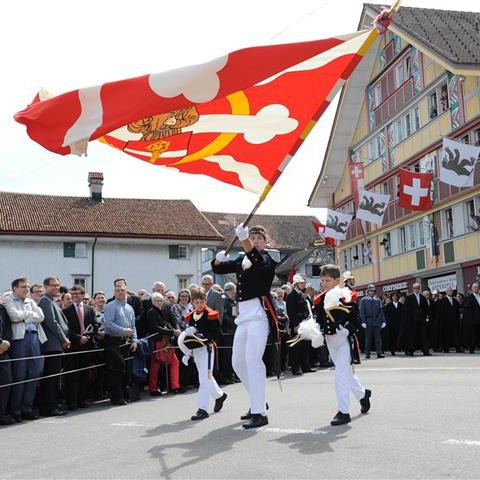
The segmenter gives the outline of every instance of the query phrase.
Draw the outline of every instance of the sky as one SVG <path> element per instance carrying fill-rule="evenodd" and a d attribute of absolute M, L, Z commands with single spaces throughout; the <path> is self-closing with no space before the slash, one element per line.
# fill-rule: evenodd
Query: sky
<path fill-rule="evenodd" d="M 4 2 L 0 27 L 3 63 L 0 90 L 0 191 L 80 196 L 88 196 L 87 176 L 90 171 L 104 172 L 103 197 L 174 199 L 189 199 L 202 211 L 249 212 L 257 202 L 256 195 L 204 176 L 186 174 L 148 164 L 96 142 L 89 143 L 88 157 L 61 156 L 46 150 L 28 137 L 24 126 L 13 121 L 13 115 L 30 103 L 41 87 L 56 95 L 79 88 L 204 62 L 235 50 L 251 46 L 312 40 L 353 32 L 357 30 L 363 2 L 358 0 L 299 0 L 295 2 L 272 0 L 244 0 L 240 1 L 210 0 L 187 0 L 183 2 L 104 0 L 75 2 L 51 0 L 29 0 L 22 2 Z M 308 198 L 319 175 L 337 104 L 336 99 L 326 111 L 276 184 L 258 212 L 265 214 L 295 214 L 323 216 L 321 210 L 307 207 Z M 452 8 L 451 0 L 402 1 L 403 6 L 447 9 Z M 479 11 L 478 0 L 457 0 L 454 5 L 455 10 Z"/>

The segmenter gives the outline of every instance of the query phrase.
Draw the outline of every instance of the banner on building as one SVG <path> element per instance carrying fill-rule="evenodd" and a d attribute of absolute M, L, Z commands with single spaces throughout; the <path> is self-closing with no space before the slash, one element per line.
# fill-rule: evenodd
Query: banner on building
<path fill-rule="evenodd" d="M 363 220 L 368 221 L 377 225 L 382 225 L 385 212 L 390 198 L 390 194 L 382 194 L 369 191 L 365 189 L 360 189 L 359 192 L 360 203 L 357 209 L 356 218 Z"/>
<path fill-rule="evenodd" d="M 328 209 L 327 208 L 327 220 L 325 226 L 325 236 L 339 240 L 342 240 L 346 239 L 347 231 L 350 224 L 352 220 L 353 215 L 348 214 Z"/>
<path fill-rule="evenodd" d="M 443 144 L 441 152 L 440 169 L 440 180 L 444 183 L 458 187 L 473 187 L 475 166 L 480 156 L 480 146 L 476 146 L 467 144 L 446 138 L 443 138 Z"/>

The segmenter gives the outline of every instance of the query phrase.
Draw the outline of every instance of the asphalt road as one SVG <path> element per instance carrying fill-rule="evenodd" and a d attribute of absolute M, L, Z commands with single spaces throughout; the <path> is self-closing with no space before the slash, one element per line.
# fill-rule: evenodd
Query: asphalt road
<path fill-rule="evenodd" d="M 298 377 L 285 376 L 281 393 L 276 380 L 268 380 L 269 425 L 256 431 L 243 431 L 239 418 L 248 408 L 246 395 L 239 384 L 224 387 L 229 396 L 222 411 L 196 424 L 188 419 L 196 410 L 195 392 L 156 398 L 148 397 L 124 407 L 112 407 L 106 404 L 92 406 L 88 410 L 53 419 L 44 418 L 0 429 L 0 478 L 99 479 L 227 479 L 402 478 L 480 478 L 480 355 L 440 354 L 431 357 L 394 357 L 367 360 L 355 369 L 361 382 L 372 390 L 372 408 L 369 414 L 361 416 L 359 404 L 352 398 L 352 423 L 341 427 L 330 427 L 330 420 L 336 412 L 333 370 L 323 370 Z"/>

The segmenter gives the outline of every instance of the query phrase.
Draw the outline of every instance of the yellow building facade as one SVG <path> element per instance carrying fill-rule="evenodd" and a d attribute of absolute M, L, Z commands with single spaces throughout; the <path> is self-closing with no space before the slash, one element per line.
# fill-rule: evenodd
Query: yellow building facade
<path fill-rule="evenodd" d="M 336 152 L 344 150 L 345 158 L 339 159 L 328 147 L 320 177 L 310 199 L 310 206 L 327 207 L 347 213 L 355 213 L 355 207 L 350 184 L 348 162 L 362 162 L 364 167 L 364 189 L 391 195 L 382 227 L 375 225 L 354 220 L 348 231 L 346 240 L 337 245 L 336 258 L 343 270 L 351 270 L 361 291 L 368 283 L 376 283 L 378 296 L 394 291 L 407 292 L 417 280 L 426 289 L 444 291 L 449 285 L 463 293 L 480 275 L 480 166 L 477 161 L 473 187 L 459 188 L 446 185 L 438 179 L 440 154 L 443 136 L 465 143 L 480 145 L 480 53 L 475 53 L 475 31 L 469 32 L 468 13 L 401 7 L 389 31 L 375 45 L 369 74 L 364 77 L 365 93 L 357 105 L 346 104 L 343 100 L 349 92 L 342 92 L 329 145 L 336 144 Z M 432 171 L 434 175 L 432 190 L 433 209 L 422 213 L 399 208 L 398 201 L 400 167 L 416 171 Z M 354 112 L 358 112 L 349 143 L 344 142 L 339 150 L 334 135 L 342 136 L 342 118 Z M 367 25 L 380 10 L 379 6 L 366 3 L 360 24 Z M 337 185 L 328 185 L 328 169 L 334 165 L 343 169 L 343 174 Z M 459 38 L 458 45 L 442 34 L 442 25 Z M 419 22 L 424 21 L 426 31 L 416 32 Z"/>

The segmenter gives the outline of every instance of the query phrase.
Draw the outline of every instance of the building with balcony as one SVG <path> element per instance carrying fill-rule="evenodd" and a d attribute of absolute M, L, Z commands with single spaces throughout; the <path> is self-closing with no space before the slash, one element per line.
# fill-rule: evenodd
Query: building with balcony
<path fill-rule="evenodd" d="M 364 162 L 364 189 L 391 195 L 382 227 L 356 220 L 351 223 L 346 240 L 337 245 L 336 258 L 341 267 L 353 271 L 360 290 L 372 281 L 379 287 L 378 294 L 394 290 L 407 291 L 416 280 L 425 288 L 444 290 L 448 285 L 462 291 L 480 275 L 480 164 L 475 167 L 473 187 L 459 188 L 445 184 L 438 179 L 441 144 L 444 136 L 466 143 L 480 145 L 480 13 L 401 7 L 385 35 L 380 36 L 342 91 L 321 172 L 308 203 L 313 207 L 326 207 L 352 214 L 355 210 L 347 162 Z M 398 207 L 400 167 L 418 171 L 434 171 L 432 190 L 433 209 L 425 212 L 415 212 Z M 366 28 L 385 6 L 365 3 L 358 28 Z"/>

